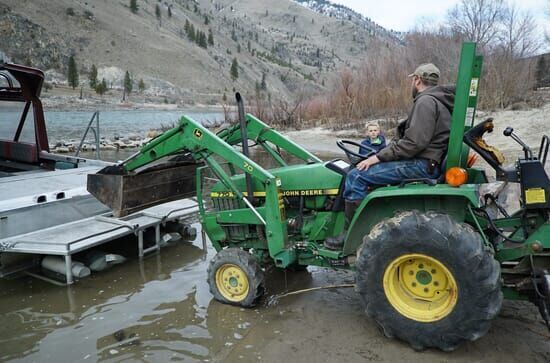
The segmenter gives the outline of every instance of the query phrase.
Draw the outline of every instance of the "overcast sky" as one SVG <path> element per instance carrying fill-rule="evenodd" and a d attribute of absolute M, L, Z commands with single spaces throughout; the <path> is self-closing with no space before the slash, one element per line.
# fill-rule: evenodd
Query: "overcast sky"
<path fill-rule="evenodd" d="M 459 2 L 458 0 L 332 0 L 332 2 L 342 4 L 370 18 L 383 27 L 399 31 L 407 31 L 413 29 L 416 22 L 424 20 L 431 22 L 439 22 L 443 20 L 447 11 Z M 545 8 L 549 5 L 549 0 L 515 0 L 516 3 L 520 9 L 530 11 L 535 17 L 539 25 L 544 28 L 550 29 L 550 20 L 544 16 Z"/>

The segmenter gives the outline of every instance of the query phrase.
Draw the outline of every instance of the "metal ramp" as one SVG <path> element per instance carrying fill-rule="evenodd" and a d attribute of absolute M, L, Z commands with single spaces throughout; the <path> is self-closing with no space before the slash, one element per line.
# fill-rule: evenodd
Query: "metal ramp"
<path fill-rule="evenodd" d="M 183 199 L 152 207 L 122 218 L 114 218 L 111 212 L 47 228 L 41 230 L 0 239 L 0 253 L 19 253 L 45 255 L 57 255 L 64 256 L 67 280 L 67 284 L 72 284 L 74 281 L 71 268 L 72 262 L 72 255 L 130 234 L 138 235 L 138 252 L 140 259 L 147 253 L 160 249 L 160 227 L 164 223 L 181 219 L 198 211 L 198 203 L 192 199 Z M 143 233 L 144 229 L 155 227 L 155 245 L 144 250 Z"/>

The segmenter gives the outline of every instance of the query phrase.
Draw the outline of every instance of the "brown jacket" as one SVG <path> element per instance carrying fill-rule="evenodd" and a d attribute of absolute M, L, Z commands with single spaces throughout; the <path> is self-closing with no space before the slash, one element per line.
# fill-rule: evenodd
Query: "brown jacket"
<path fill-rule="evenodd" d="M 422 158 L 436 161 L 440 163 L 447 150 L 451 123 L 451 118 L 454 102 L 455 90 L 455 86 L 435 86 L 427 89 L 420 93 L 415 97 L 413 105 L 408 117 L 405 121 L 398 138 L 394 139 L 388 146 L 378 152 L 377 156 L 382 162 L 416 158 Z"/>

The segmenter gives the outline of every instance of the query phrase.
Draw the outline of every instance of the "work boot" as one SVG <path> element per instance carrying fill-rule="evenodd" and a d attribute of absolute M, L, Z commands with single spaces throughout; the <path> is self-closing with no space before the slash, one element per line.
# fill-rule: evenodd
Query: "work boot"
<path fill-rule="evenodd" d="M 351 201 L 345 200 L 345 222 L 344 231 L 340 234 L 336 236 L 329 237 L 325 240 L 324 245 L 327 248 L 333 250 L 338 250 L 342 248 L 347 231 L 353 218 L 358 206 L 359 206 L 361 201 Z"/>

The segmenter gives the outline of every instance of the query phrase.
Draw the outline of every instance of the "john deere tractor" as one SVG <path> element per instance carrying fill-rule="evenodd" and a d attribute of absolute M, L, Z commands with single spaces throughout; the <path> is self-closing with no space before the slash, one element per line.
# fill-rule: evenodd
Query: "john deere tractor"
<path fill-rule="evenodd" d="M 550 321 L 550 182 L 544 168 L 549 147 L 549 138 L 544 136 L 537 154 L 516 136 L 510 127 L 504 133 L 520 144 L 524 152 L 519 159 L 506 168 L 500 151 L 484 142 L 483 135 L 494 128 L 491 119 L 473 125 L 483 57 L 476 55 L 474 43 L 464 43 L 461 55 L 448 149 L 442 179 L 408 180 L 400 185 L 381 187 L 371 191 L 358 208 L 347 231 L 343 246 L 337 250 L 324 248 L 324 239 L 344 232 L 343 191 L 345 177 L 360 156 L 346 141 L 338 143 L 352 159 L 323 161 L 250 114 L 245 115 L 240 101 L 240 123 L 215 134 L 189 117 L 182 117 L 177 127 L 152 140 L 129 160 L 89 177 L 89 190 L 108 205 L 113 198 L 112 178 L 139 176 L 147 178 L 148 165 L 169 159 L 172 165 L 189 164 L 196 166 L 196 190 L 202 226 L 217 252 L 208 267 L 208 282 L 214 298 L 224 303 L 247 307 L 255 305 L 265 292 L 265 269 L 270 266 L 287 269 L 311 266 L 355 270 L 357 292 L 369 316 L 381 326 L 385 335 L 407 341 L 415 349 L 436 347 L 446 351 L 453 350 L 463 342 L 478 339 L 486 333 L 501 307 L 503 298 L 532 301 L 538 307 L 545 323 Z M 472 149 L 495 169 L 497 180 L 519 184 L 521 192 L 519 210 L 511 212 L 499 203 L 495 195 L 481 192 L 487 180 L 485 172 L 470 166 L 467 159 Z M 266 168 L 253 161 L 248 149 L 254 145 L 269 155 L 276 167 Z M 157 173 L 163 164 L 151 168 Z M 123 200 L 118 207 L 125 209 Z"/>

